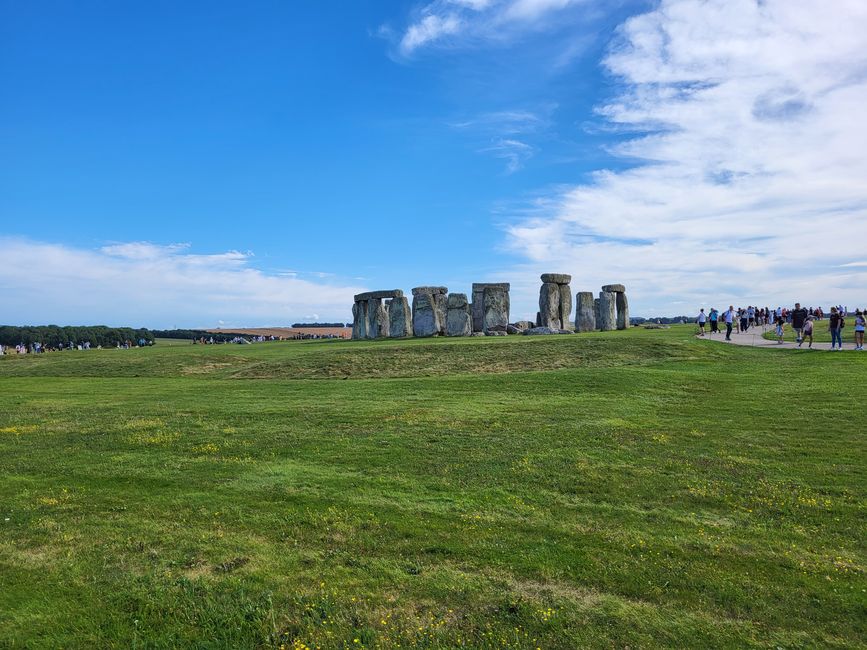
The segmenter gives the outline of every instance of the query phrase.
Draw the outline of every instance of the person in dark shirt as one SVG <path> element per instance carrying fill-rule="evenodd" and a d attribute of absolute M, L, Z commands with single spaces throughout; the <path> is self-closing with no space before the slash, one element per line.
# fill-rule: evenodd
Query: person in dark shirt
<path fill-rule="evenodd" d="M 842 330 L 845 324 L 842 314 L 838 311 L 837 307 L 832 307 L 829 319 L 829 331 L 831 332 L 832 340 L 831 350 L 835 350 L 835 342 L 838 346 L 838 350 L 842 350 Z"/>
<path fill-rule="evenodd" d="M 803 341 L 803 331 L 808 314 L 806 309 L 801 307 L 800 303 L 796 303 L 795 308 L 791 313 L 791 319 L 792 327 L 796 335 L 796 340 L 800 348 Z"/>

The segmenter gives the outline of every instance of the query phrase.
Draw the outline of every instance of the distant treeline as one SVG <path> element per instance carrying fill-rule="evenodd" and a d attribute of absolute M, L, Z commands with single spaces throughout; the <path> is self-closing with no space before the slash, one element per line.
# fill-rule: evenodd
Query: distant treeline
<path fill-rule="evenodd" d="M 151 330 L 152 334 L 157 338 L 196 340 L 203 338 L 207 340 L 212 339 L 217 342 L 227 342 L 239 336 L 249 336 L 231 332 L 226 332 L 214 333 L 203 330 L 183 329 L 173 329 L 171 330 Z"/>
<path fill-rule="evenodd" d="M 336 323 L 317 323 L 293 323 L 290 327 L 297 328 L 335 328 L 352 327 L 352 324 Z"/>
<path fill-rule="evenodd" d="M 39 326 L 0 326 L 0 344 L 12 346 L 20 344 L 29 345 L 35 343 L 40 343 L 45 346 L 52 347 L 66 346 L 70 343 L 77 345 L 88 342 L 93 346 L 113 347 L 128 341 L 137 344 L 142 338 L 148 345 L 154 342 L 154 333 L 145 328 L 134 329 L 125 327 L 115 328 L 104 326 L 59 326 L 55 325 Z"/>
<path fill-rule="evenodd" d="M 674 317 L 656 317 L 652 318 L 634 317 L 630 318 L 631 324 L 639 325 L 646 322 L 666 324 L 691 323 L 696 320 L 696 316 L 678 316 Z"/>

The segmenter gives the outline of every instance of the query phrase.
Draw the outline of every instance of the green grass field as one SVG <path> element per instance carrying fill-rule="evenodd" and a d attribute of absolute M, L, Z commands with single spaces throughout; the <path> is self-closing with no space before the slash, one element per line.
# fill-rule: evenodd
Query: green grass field
<path fill-rule="evenodd" d="M 16 648 L 408 648 L 867 647 L 867 541 L 866 354 L 817 355 L 799 350 L 760 350 L 696 340 L 693 326 L 567 336 L 357 342 L 313 341 L 214 346 L 165 346 L 0 358 L 0 646 Z"/>

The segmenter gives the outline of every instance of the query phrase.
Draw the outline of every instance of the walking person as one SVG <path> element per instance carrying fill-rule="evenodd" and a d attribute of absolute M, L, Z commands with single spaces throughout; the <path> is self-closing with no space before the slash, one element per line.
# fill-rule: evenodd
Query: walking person
<path fill-rule="evenodd" d="M 708 318 L 710 325 L 710 334 L 719 333 L 718 322 L 719 316 L 718 312 L 715 308 L 711 308 Z"/>
<path fill-rule="evenodd" d="M 796 339 L 799 348 L 803 341 L 803 331 L 808 315 L 806 310 L 801 307 L 800 303 L 796 303 L 795 308 L 791 313 L 791 319 L 792 327 L 796 335 Z"/>
<path fill-rule="evenodd" d="M 812 349 L 813 337 L 813 324 L 814 316 L 807 316 L 807 319 L 804 324 L 803 337 L 805 339 L 809 338 L 808 348 Z"/>
<path fill-rule="evenodd" d="M 835 348 L 835 343 L 838 345 L 837 350 L 842 350 L 842 330 L 845 324 L 842 314 L 839 311 L 837 307 L 831 307 L 831 312 L 829 318 L 829 329 L 832 339 L 831 348 L 832 352 Z"/>
<path fill-rule="evenodd" d="M 740 308 L 739 311 L 740 333 L 746 333 L 748 328 L 748 314 L 746 309 Z"/>
<path fill-rule="evenodd" d="M 865 318 L 865 313 L 858 309 L 856 309 L 855 316 L 855 326 L 854 330 L 855 334 L 855 350 L 863 351 L 863 347 L 865 330 L 865 325 L 867 325 L 867 318 Z"/>
<path fill-rule="evenodd" d="M 783 343 L 784 329 L 784 320 L 781 316 L 777 316 L 775 324 L 776 328 L 775 331 L 777 338 L 778 345 Z"/>
<path fill-rule="evenodd" d="M 726 312 L 724 312 L 723 316 L 726 327 L 726 336 L 724 340 L 731 341 L 731 336 L 735 314 L 734 309 L 731 304 Z"/>
<path fill-rule="evenodd" d="M 701 338 L 705 336 L 705 328 L 707 317 L 702 307 L 699 314 L 697 318 L 697 322 L 699 326 L 700 334 Z"/>

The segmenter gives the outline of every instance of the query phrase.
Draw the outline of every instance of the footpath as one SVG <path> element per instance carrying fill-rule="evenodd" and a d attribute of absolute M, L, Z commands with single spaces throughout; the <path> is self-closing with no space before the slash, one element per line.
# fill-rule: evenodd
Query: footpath
<path fill-rule="evenodd" d="M 785 341 L 781 344 L 776 341 L 763 338 L 764 333 L 773 329 L 769 327 L 763 330 L 761 326 L 754 326 L 744 333 L 739 333 L 733 330 L 730 341 L 726 341 L 724 325 L 721 333 L 710 335 L 707 331 L 704 337 L 697 335 L 696 338 L 703 340 L 715 341 L 728 344 L 763 348 L 831 351 L 831 342 L 814 342 L 812 348 L 808 348 L 808 343 L 804 342 L 800 348 L 797 343 Z M 854 351 L 854 343 L 850 341 L 843 341 L 843 351 Z M 817 334 L 821 326 L 821 322 L 816 328 Z"/>

